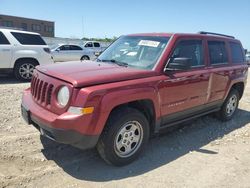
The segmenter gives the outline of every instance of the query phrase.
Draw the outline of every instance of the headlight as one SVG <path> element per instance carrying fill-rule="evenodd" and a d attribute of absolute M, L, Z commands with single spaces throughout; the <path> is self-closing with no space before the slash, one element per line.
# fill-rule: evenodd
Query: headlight
<path fill-rule="evenodd" d="M 69 100 L 69 95 L 70 95 L 68 87 L 64 86 L 62 86 L 59 91 L 57 96 L 57 100 L 59 104 L 63 107 L 65 107 L 67 104 Z"/>

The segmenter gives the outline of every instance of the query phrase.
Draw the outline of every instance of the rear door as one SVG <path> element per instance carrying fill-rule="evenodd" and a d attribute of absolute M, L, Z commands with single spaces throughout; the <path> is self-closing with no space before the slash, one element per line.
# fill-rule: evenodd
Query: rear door
<path fill-rule="evenodd" d="M 207 96 L 208 83 L 209 79 L 209 74 L 206 69 L 205 53 L 203 40 L 201 38 L 197 38 L 187 39 L 183 38 L 178 41 L 173 51 L 168 64 L 171 64 L 172 59 L 178 57 L 190 58 L 192 63 L 192 67 L 188 70 L 168 72 L 165 77 L 161 84 L 160 88 L 161 102 L 161 111 L 163 118 L 163 122 L 166 126 L 170 123 L 175 121 L 189 116 L 197 112 L 201 106 L 205 103 Z"/>
<path fill-rule="evenodd" d="M 229 57 L 228 46 L 226 42 L 222 40 L 208 40 L 207 43 L 208 47 L 209 61 L 209 69 L 211 73 L 210 77 L 209 86 L 209 91 L 208 102 L 213 102 L 218 101 L 223 99 L 226 91 L 227 86 L 229 82 L 230 77 L 233 73 L 232 67 L 230 67 L 229 61 Z"/>
<path fill-rule="evenodd" d="M 94 50 L 96 52 L 100 52 L 101 51 L 101 47 L 99 42 L 93 42 Z"/>
<path fill-rule="evenodd" d="M 71 59 L 69 60 L 80 60 L 83 53 L 83 49 L 80 47 L 76 45 L 70 45 L 70 55 Z"/>
<path fill-rule="evenodd" d="M 69 61 L 70 59 L 70 46 L 68 45 L 62 45 L 62 47 L 61 45 L 55 53 L 56 58 L 55 61 Z"/>
<path fill-rule="evenodd" d="M 2 32 L 0 32 L 0 68 L 11 68 L 10 65 L 11 67 L 12 51 L 12 46 L 8 40 Z"/>

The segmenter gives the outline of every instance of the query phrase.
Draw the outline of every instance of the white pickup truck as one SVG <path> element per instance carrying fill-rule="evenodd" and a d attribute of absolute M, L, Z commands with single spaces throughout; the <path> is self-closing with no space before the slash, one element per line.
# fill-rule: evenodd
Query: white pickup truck
<path fill-rule="evenodd" d="M 106 48 L 107 47 L 103 47 L 100 42 L 94 41 L 86 41 L 83 45 L 84 48 L 91 49 L 95 52 L 101 52 L 105 50 Z"/>

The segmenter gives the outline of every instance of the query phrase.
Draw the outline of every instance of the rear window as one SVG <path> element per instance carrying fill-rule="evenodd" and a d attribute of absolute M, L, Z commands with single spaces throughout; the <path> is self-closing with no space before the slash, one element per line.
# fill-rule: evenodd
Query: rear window
<path fill-rule="evenodd" d="M 220 64 L 224 64 L 228 63 L 228 56 L 225 44 L 225 42 L 219 41 L 208 41 L 209 52 L 210 62 L 213 65 Z"/>
<path fill-rule="evenodd" d="M 244 59 L 245 61 L 242 48 L 240 44 L 234 42 L 230 42 L 230 48 L 232 56 L 232 63 L 236 64 L 239 63 L 244 63 Z"/>
<path fill-rule="evenodd" d="M 0 34 L 0 45 L 3 44 L 1 45 L 7 44 L 11 44 L 9 42 L 5 36 L 1 31 Z"/>
<path fill-rule="evenodd" d="M 11 32 L 11 33 L 21 44 L 26 45 L 46 45 L 46 44 L 43 39 L 42 39 L 40 35 L 32 34 L 21 33 L 15 32 Z"/>
<path fill-rule="evenodd" d="M 95 42 L 94 43 L 94 47 L 100 47 L 100 44 Z"/>

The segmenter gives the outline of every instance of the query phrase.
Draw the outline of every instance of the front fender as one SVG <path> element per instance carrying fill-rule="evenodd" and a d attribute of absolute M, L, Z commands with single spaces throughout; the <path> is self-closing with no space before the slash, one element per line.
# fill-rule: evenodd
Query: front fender
<path fill-rule="evenodd" d="M 96 123 L 95 129 L 94 132 L 97 133 L 101 133 L 112 110 L 120 105 L 135 101 L 142 100 L 151 100 L 154 106 L 155 111 L 156 119 L 160 117 L 160 106 L 159 102 L 158 93 L 156 89 L 152 87 L 149 87 L 145 88 L 139 88 L 127 89 L 116 91 L 109 92 L 104 95 L 99 106 L 99 113 L 100 115 Z"/>

